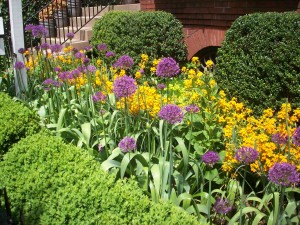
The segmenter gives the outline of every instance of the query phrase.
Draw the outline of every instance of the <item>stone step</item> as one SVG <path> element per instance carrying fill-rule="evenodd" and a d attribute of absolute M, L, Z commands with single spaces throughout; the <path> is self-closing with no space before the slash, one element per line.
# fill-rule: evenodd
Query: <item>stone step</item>
<path fill-rule="evenodd" d="M 96 16 L 92 19 L 89 21 L 89 18 L 85 17 L 71 17 L 70 20 L 70 25 L 76 28 L 78 27 L 79 28 L 83 26 L 92 28 L 96 21 L 97 20 L 101 18 L 103 16 L 98 16 L 98 15 Z"/>

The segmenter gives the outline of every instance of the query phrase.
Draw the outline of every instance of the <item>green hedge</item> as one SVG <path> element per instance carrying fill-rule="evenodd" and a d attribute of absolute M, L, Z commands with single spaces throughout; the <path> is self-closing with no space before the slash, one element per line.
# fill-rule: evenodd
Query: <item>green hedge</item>
<path fill-rule="evenodd" d="M 276 110 L 286 98 L 295 106 L 300 107 L 300 14 L 293 12 L 287 13 L 258 13 L 242 16 L 235 21 L 227 32 L 223 43 L 217 54 L 217 62 L 216 79 L 221 88 L 225 89 L 229 95 L 237 97 L 244 101 L 257 113 L 261 113 L 263 109 L 270 107 Z"/>
<path fill-rule="evenodd" d="M 28 135 L 34 134 L 40 130 L 39 122 L 39 118 L 37 114 L 32 111 L 19 102 L 15 102 L 6 94 L 0 92 L 0 128 L 1 126 L 0 133 L 0 157 L 8 150 L 11 145 L 17 142 L 22 138 Z"/>
<path fill-rule="evenodd" d="M 14 217 L 17 221 L 20 210 L 24 212 L 25 224 L 45 224 L 49 225 L 68 224 L 158 224 L 198 224 L 195 218 L 189 215 L 181 209 L 171 205 L 170 203 L 164 202 L 157 204 L 150 201 L 147 196 L 143 195 L 136 182 L 132 180 L 119 180 L 115 183 L 115 177 L 105 172 L 100 168 L 100 164 L 93 159 L 88 153 L 72 145 L 64 143 L 61 138 L 40 133 L 23 139 L 11 148 L 9 152 L 4 156 L 4 160 L 0 164 L 0 184 L 6 186 L 11 203 Z"/>
<path fill-rule="evenodd" d="M 136 59 L 143 53 L 156 57 L 169 56 L 174 58 L 179 61 L 185 61 L 187 56 L 187 48 L 183 41 L 184 37 L 182 29 L 182 24 L 170 13 L 158 11 L 154 12 L 138 12 L 114 11 L 106 14 L 99 20 L 95 24 L 93 28 L 93 33 L 91 41 L 95 48 L 100 43 L 106 43 L 110 51 L 114 51 L 119 57 L 121 53 L 126 54 Z"/>

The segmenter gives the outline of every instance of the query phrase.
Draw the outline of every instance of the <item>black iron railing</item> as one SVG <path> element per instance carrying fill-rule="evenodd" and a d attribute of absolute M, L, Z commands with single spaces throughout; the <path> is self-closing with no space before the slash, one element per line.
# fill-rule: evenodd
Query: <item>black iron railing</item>
<path fill-rule="evenodd" d="M 44 3 L 35 4 L 36 11 L 32 15 L 32 16 L 24 21 L 24 27 L 29 24 L 39 24 L 44 26 L 47 30 L 47 34 L 45 37 L 45 42 L 51 43 L 57 43 L 61 44 L 65 43 L 68 39 L 66 35 L 69 33 L 76 33 L 102 11 L 110 5 L 118 2 L 118 0 L 55 0 L 51 0 Z M 23 12 L 25 12 L 29 9 L 32 10 L 32 5 L 28 4 L 23 7 Z"/>

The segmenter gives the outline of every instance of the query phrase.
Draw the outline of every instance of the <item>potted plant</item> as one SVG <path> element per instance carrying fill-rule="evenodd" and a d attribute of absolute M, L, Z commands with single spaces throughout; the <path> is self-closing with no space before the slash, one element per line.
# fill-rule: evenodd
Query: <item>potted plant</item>
<path fill-rule="evenodd" d="M 68 26 L 68 22 L 67 7 L 67 1 L 65 0 L 53 0 L 49 5 L 40 11 L 39 16 L 40 21 L 46 21 L 51 22 L 49 21 L 55 19 L 55 24 L 56 28 L 58 28 Z"/>

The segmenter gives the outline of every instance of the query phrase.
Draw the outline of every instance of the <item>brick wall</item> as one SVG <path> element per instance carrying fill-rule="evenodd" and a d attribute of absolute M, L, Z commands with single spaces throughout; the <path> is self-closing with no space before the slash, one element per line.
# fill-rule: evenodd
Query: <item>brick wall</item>
<path fill-rule="evenodd" d="M 267 0 L 140 0 L 141 6 L 141 10 L 147 11 L 162 10 L 172 13 L 182 22 L 185 27 L 193 27 L 197 26 L 210 27 L 219 27 L 228 28 L 235 19 L 240 16 L 246 14 L 256 12 L 260 12 L 275 11 L 279 12 L 290 11 L 300 11 L 300 0 L 277 0 L 273 1 Z"/>

